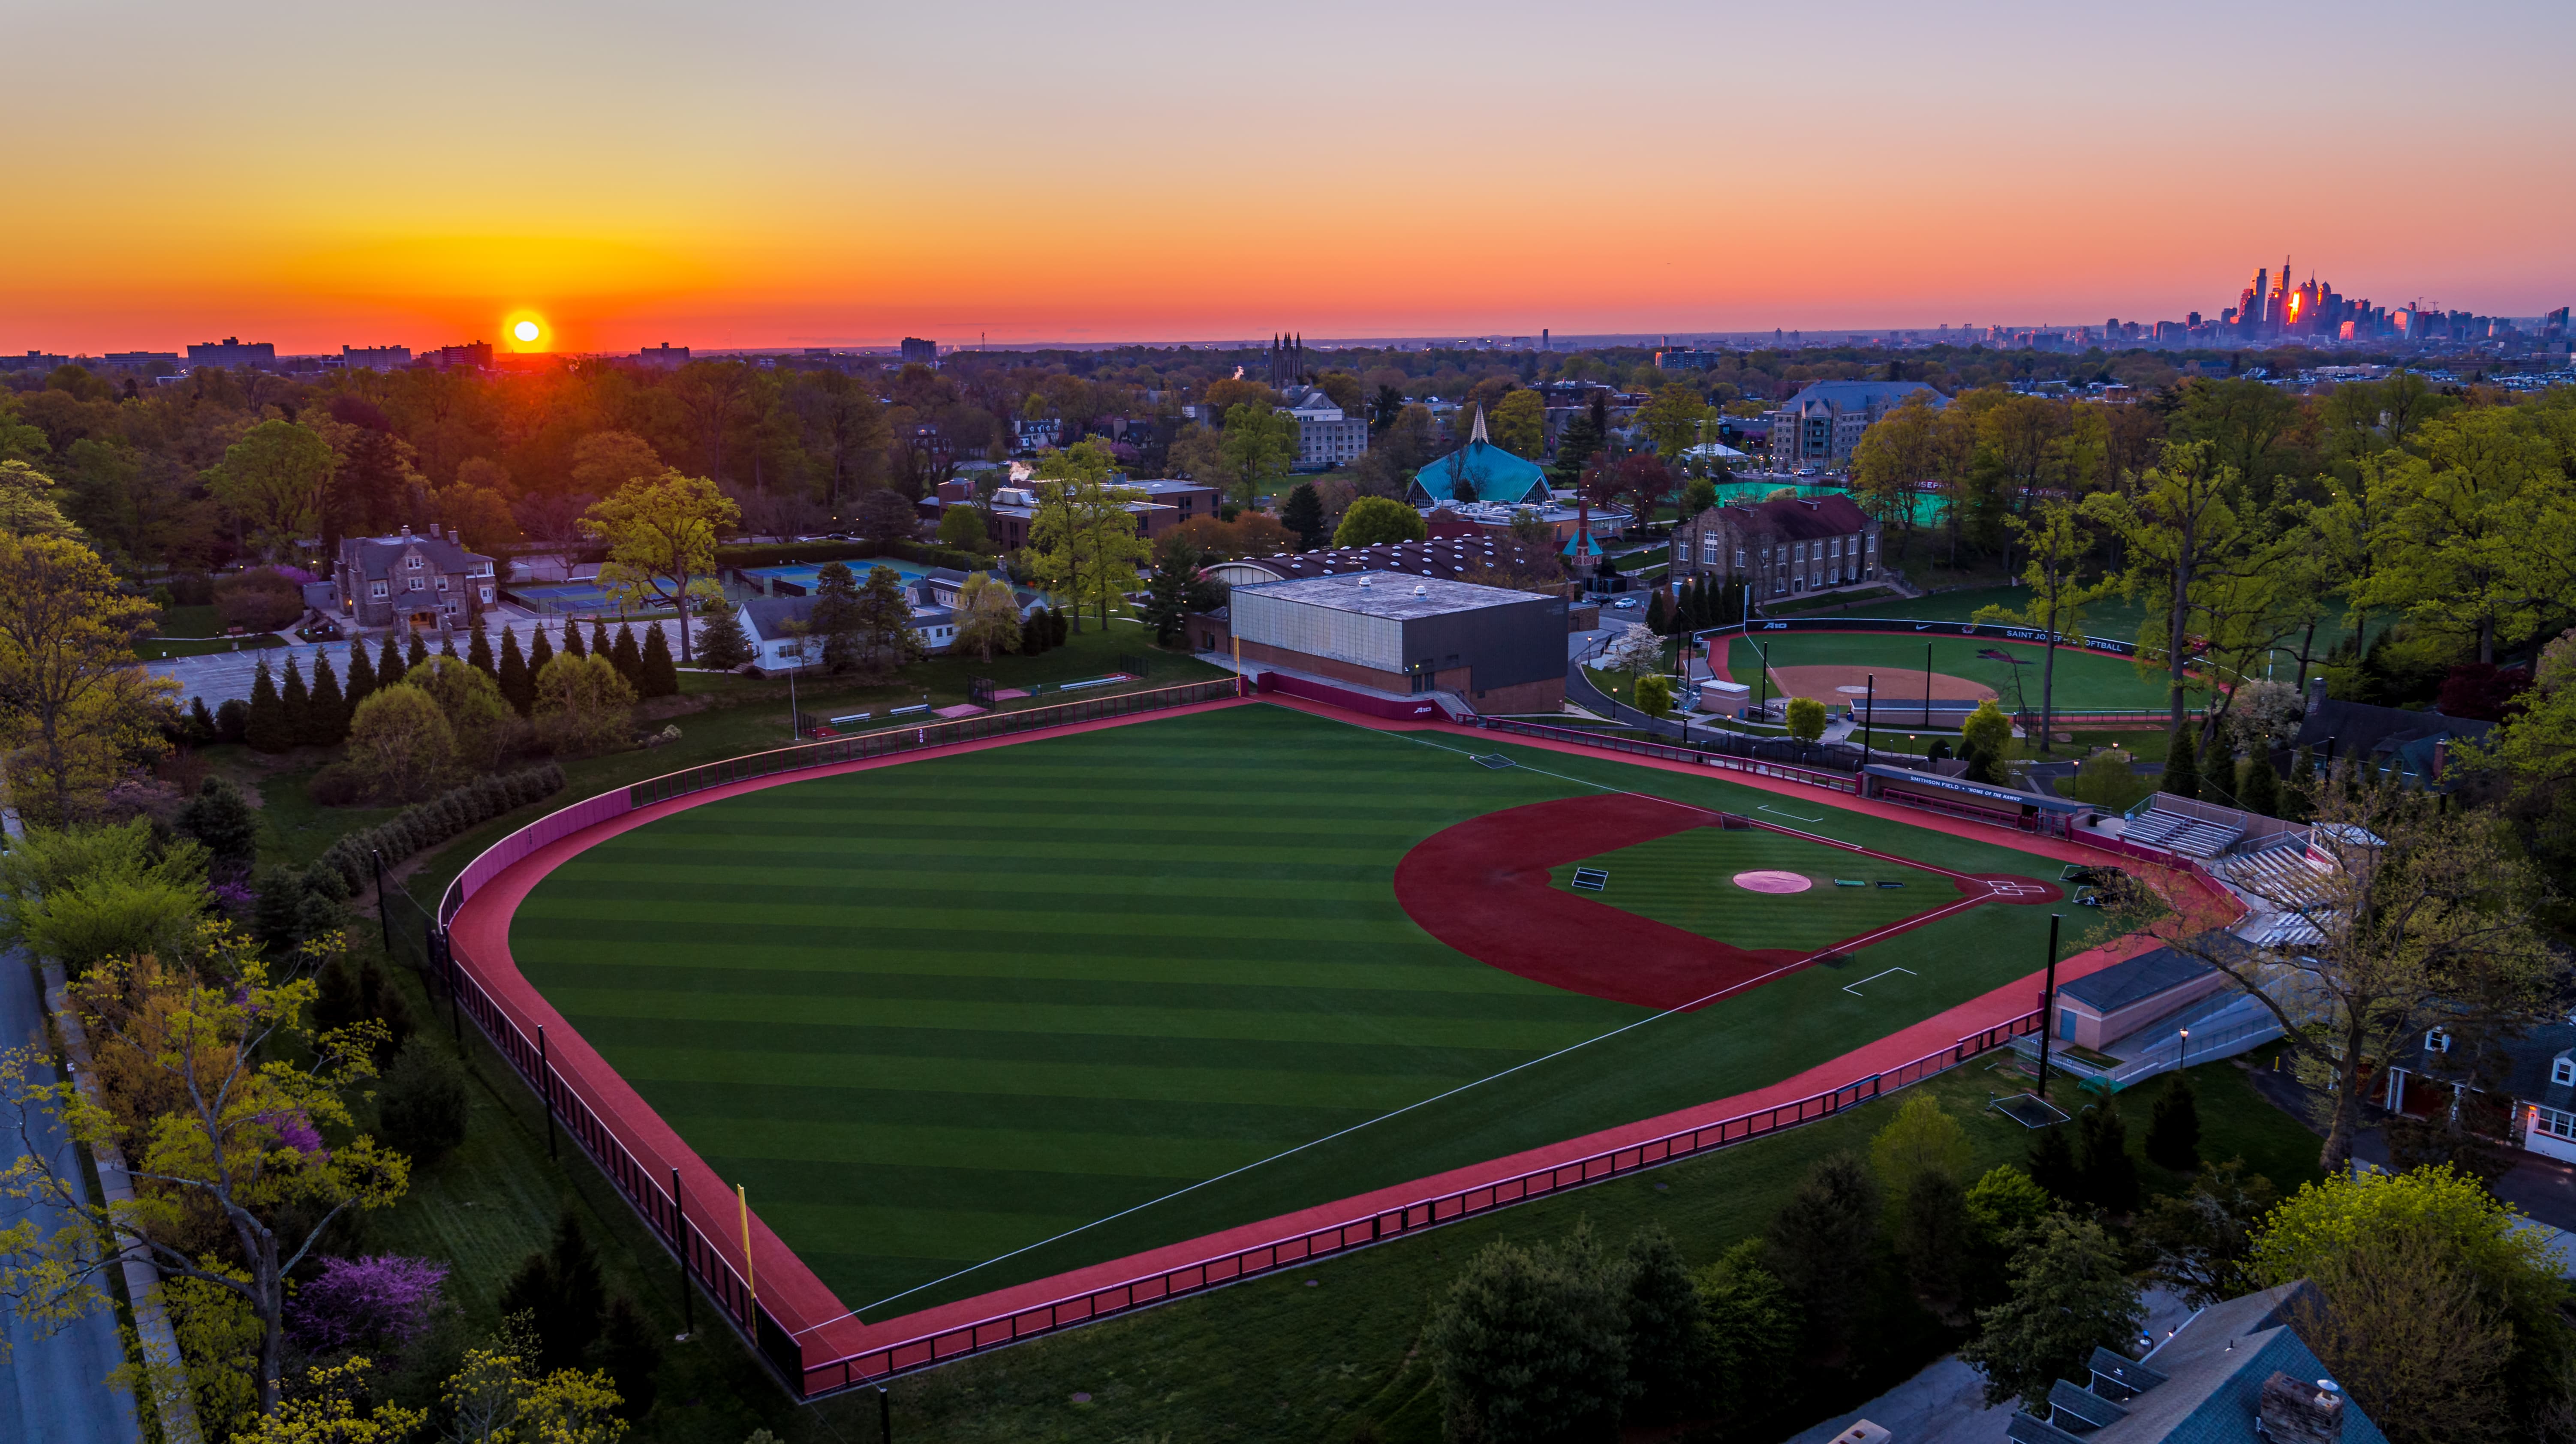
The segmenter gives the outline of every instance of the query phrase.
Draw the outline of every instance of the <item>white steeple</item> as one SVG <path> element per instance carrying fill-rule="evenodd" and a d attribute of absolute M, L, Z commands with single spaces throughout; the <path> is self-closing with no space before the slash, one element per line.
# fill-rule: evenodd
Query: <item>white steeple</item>
<path fill-rule="evenodd" d="M 1484 413 L 1479 403 L 1474 412 L 1471 431 L 1470 444 L 1479 443 L 1489 443 Z"/>

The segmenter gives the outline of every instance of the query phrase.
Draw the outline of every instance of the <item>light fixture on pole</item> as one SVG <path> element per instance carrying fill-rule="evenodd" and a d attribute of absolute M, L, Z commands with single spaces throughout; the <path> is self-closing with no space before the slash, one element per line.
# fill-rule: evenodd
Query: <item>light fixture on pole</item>
<path fill-rule="evenodd" d="M 2178 1030 L 2180 1039 L 2178 1068 L 2187 1067 L 2189 1032 L 2188 1027 Z"/>

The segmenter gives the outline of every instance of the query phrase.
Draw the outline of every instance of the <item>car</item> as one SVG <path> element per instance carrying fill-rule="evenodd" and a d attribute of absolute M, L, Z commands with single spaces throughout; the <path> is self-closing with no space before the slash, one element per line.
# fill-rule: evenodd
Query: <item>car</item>
<path fill-rule="evenodd" d="M 1612 603 L 1613 609 L 1626 610 L 1635 609 L 1638 605 L 1637 599 L 1633 597 L 1624 597 Z"/>

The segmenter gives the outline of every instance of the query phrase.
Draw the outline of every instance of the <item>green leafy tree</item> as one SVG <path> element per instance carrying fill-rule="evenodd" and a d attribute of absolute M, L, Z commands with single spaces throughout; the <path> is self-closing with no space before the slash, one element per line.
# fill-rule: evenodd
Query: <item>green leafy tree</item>
<path fill-rule="evenodd" d="M 416 801 L 443 786 L 455 767 L 456 744 L 453 730 L 434 697 L 420 687 L 401 682 L 374 691 L 353 715 L 345 762 L 379 803 Z"/>
<path fill-rule="evenodd" d="M 2444 1165 L 2401 1173 L 2335 1174 L 2304 1187 L 2268 1216 L 2253 1242 L 2250 1273 L 2267 1286 L 2305 1278 L 2316 1288 L 2317 1300 L 2292 1312 L 2301 1336 L 2392 1440 L 2429 1441 L 2468 1437 L 2534 1437 L 2544 1418 L 2567 1405 L 2565 1374 L 2576 1344 L 2558 1311 L 2565 1287 L 2544 1235 L 2517 1227 L 2517 1216 L 2473 1180 Z"/>
<path fill-rule="evenodd" d="M 636 699 L 634 690 L 604 657 L 566 653 L 549 661 L 535 679 L 536 695 L 533 714 L 539 737 L 553 750 L 570 755 L 585 755 L 610 749 L 626 740 L 632 730 L 632 709 Z"/>
<path fill-rule="evenodd" d="M 989 663 L 995 653 L 1017 646 L 1021 624 L 1020 603 L 1010 583 L 982 571 L 969 574 L 962 587 L 957 615 L 956 649 L 973 651 L 981 661 Z M 1158 623 L 1158 640 L 1169 640 L 1162 637 Z"/>
<path fill-rule="evenodd" d="M 239 787 L 226 778 L 210 775 L 201 781 L 197 795 L 179 813 L 173 822 L 177 830 L 203 845 L 214 862 L 231 867 L 245 867 L 256 858 L 259 825 L 257 817 Z"/>
<path fill-rule="evenodd" d="M 2019 1167 L 2001 1163 L 1988 1171 L 1967 1189 L 1964 1201 L 1972 1224 L 1985 1241 L 2006 1245 L 2056 1206 L 2049 1192 Z"/>
<path fill-rule="evenodd" d="M 2010 1292 L 2006 1303 L 1977 1311 L 1979 1332 L 1958 1353 L 1986 1378 L 1985 1398 L 1993 1406 L 2018 1396 L 2026 1409 L 2038 1413 L 2056 1380 L 2084 1376 L 2094 1348 L 2125 1349 L 2146 1317 L 2135 1285 L 2128 1279 L 2119 1247 L 2097 1223 L 2048 1214 L 2031 1227 L 2010 1262 Z"/>
<path fill-rule="evenodd" d="M 2254 1234 L 2279 1201 L 2276 1188 L 2263 1175 L 2247 1173 L 2242 1157 L 2203 1170 L 2187 1195 L 2160 1195 L 2150 1200 L 2139 1219 L 2138 1238 L 2149 1254 L 2153 1278 L 2197 1308 L 2260 1288 L 2249 1267 Z"/>
<path fill-rule="evenodd" d="M 1617 1279 L 1603 1266 L 1585 1231 L 1565 1246 L 1527 1250 L 1510 1243 L 1491 1243 L 1470 1262 L 1441 1301 L 1426 1332 L 1425 1346 L 1443 1393 L 1449 1437 L 1484 1444 L 1513 1444 L 1589 1437 L 1615 1429 L 1626 1394 L 1625 1312 Z"/>
<path fill-rule="evenodd" d="M 1226 411 L 1220 453 L 1231 493 L 1240 506 L 1250 507 L 1264 487 L 1286 476 L 1296 461 L 1300 447 L 1300 424 L 1293 414 L 1256 403 L 1235 404 Z"/>
<path fill-rule="evenodd" d="M 971 552 L 989 552 L 992 545 L 984 514 L 978 507 L 970 504 L 955 504 L 944 509 L 935 538 L 941 545 Z"/>
<path fill-rule="evenodd" d="M 1767 1262 L 1803 1315 L 1811 1342 L 1820 1353 L 1837 1357 L 1850 1346 L 1864 1301 L 1883 1209 L 1882 1196 L 1864 1163 L 1853 1153 L 1838 1152 L 1818 1161 L 1769 1226 Z"/>
<path fill-rule="evenodd" d="M 1503 397 L 1489 417 L 1489 437 L 1494 444 L 1526 460 L 1541 461 L 1545 448 L 1545 403 L 1537 391 L 1518 388 Z"/>
<path fill-rule="evenodd" d="M 0 941 L 58 961 L 76 973 L 104 960 L 141 953 L 170 954 L 193 935 L 203 904 L 208 852 L 185 840 L 166 847 L 155 846 L 149 818 L 137 817 L 115 826 L 79 825 L 64 829 L 30 827 L 0 859 Z"/>
<path fill-rule="evenodd" d="M 85 975 L 78 993 L 100 1070 L 150 1081 L 157 1108 L 123 1113 L 75 1082 L 45 1083 L 39 1050 L 22 1047 L 0 1056 L 0 1083 L 9 1117 L 31 1146 L 0 1177 L 0 1194 L 26 1209 L 0 1239 L 0 1286 L 25 1316 L 59 1322 L 113 1305 L 99 1281 L 129 1249 L 145 1254 L 162 1272 L 233 1292 L 261 1323 L 258 1405 L 267 1414 L 280 1404 L 287 1277 L 347 1213 L 390 1207 L 408 1187 L 408 1163 L 355 1129 L 346 1098 L 373 1073 L 370 1026 L 318 1033 L 306 1018 L 316 987 L 310 979 L 274 982 L 255 945 L 227 924 L 213 923 L 199 933 L 194 958 L 206 982 L 153 964 Z M 113 1150 L 128 1160 L 138 1185 L 131 1199 L 105 1203 L 57 1164 L 58 1150 L 33 1145 L 48 1111 L 58 1113 L 68 1134 L 94 1152 Z M 241 1268 L 201 1261 L 202 1239 L 209 1221 L 229 1236 Z M 316 1134 L 325 1129 L 356 1134 L 325 1149 Z"/>
<path fill-rule="evenodd" d="M 710 480 L 672 471 L 655 478 L 633 480 L 589 508 L 580 523 L 584 532 L 607 545 L 609 557 L 598 575 L 601 588 L 624 605 L 673 608 L 679 618 L 682 660 L 691 658 L 690 599 L 701 596 L 722 597 L 714 576 L 716 545 L 723 531 L 741 522 L 740 508 Z"/>
<path fill-rule="evenodd" d="M 208 491 L 247 528 L 253 546 L 267 559 L 300 553 L 305 540 L 320 533 L 326 485 L 337 461 L 329 445 L 313 429 L 285 420 L 268 420 L 253 427 L 227 449 L 221 462 L 206 474 Z"/>
<path fill-rule="evenodd" d="M 1958 1121 L 1947 1113 L 1937 1098 L 1925 1093 L 1909 1097 L 1891 1121 L 1873 1137 L 1870 1147 L 1870 1166 L 1892 1203 L 1901 1204 L 1911 1183 L 1927 1173 L 1937 1173 L 1964 1187 L 1974 1151 Z"/>
<path fill-rule="evenodd" d="M 1633 1424 L 1660 1423 L 1695 1413 L 1703 1395 L 1708 1362 L 1706 1308 L 1671 1236 L 1651 1222 L 1630 1237 L 1618 1271 L 1624 1281 L 1626 1366 L 1629 1400 L 1622 1421 Z"/>
<path fill-rule="evenodd" d="M 1820 739 L 1827 725 L 1828 714 L 1825 705 L 1815 698 L 1794 697 L 1787 701 L 1785 719 L 1790 737 L 1802 743 L 1812 743 Z"/>
<path fill-rule="evenodd" d="M 444 655 L 426 659 L 404 675 L 403 682 L 433 698 L 447 722 L 456 766 L 471 772 L 485 772 L 497 762 L 502 743 L 504 722 L 512 713 L 494 678 L 457 658 Z"/>
<path fill-rule="evenodd" d="M 1350 548 L 1422 540 L 1427 537 L 1427 525 L 1419 512 L 1401 502 L 1382 497 L 1359 497 L 1346 509 L 1333 538 L 1335 547 Z"/>
<path fill-rule="evenodd" d="M 1917 523 L 1915 502 L 1922 483 L 1938 480 L 1946 473 L 1950 439 L 1941 412 L 1934 410 L 1920 391 L 1863 431 L 1852 452 L 1851 475 L 1853 498 L 1867 515 L 1895 533 L 1899 556 L 1910 556 Z"/>
<path fill-rule="evenodd" d="M 1632 688 L 1635 705 L 1650 717 L 1660 719 L 1673 711 L 1674 695 L 1672 678 L 1659 674 L 1649 674 L 1636 679 Z"/>
<path fill-rule="evenodd" d="M 1727 1416 L 1759 1419 L 1778 1405 L 1777 1383 L 1792 1365 L 1805 1326 L 1796 1302 L 1777 1274 L 1765 1264 L 1765 1240 L 1746 1238 L 1693 1277 L 1703 1305 L 1709 1360 L 1710 1404 Z"/>
<path fill-rule="evenodd" d="M 156 759 L 168 748 L 162 729 L 178 684 L 135 667 L 132 644 L 153 614 L 149 601 L 126 595 L 99 556 L 79 543 L 56 537 L 0 535 L 0 698 L 0 742 L 13 749 L 6 764 L 11 802 L 31 820 L 57 825 L 88 815 L 101 806 L 105 793 L 131 766 Z"/>
<path fill-rule="evenodd" d="M 1320 546 L 1326 537 L 1325 514 L 1321 498 L 1312 482 L 1302 483 L 1290 492 L 1280 511 L 1280 520 L 1297 538 L 1300 550 L 1312 550 Z"/>
<path fill-rule="evenodd" d="M 2035 628 L 2043 634 L 2042 697 L 2040 751 L 2049 752 L 2054 726 L 2054 659 L 2061 638 L 2083 636 L 2082 607 L 2096 594 L 2082 582 L 2084 564 L 2095 542 L 2079 508 L 2069 501 L 2041 502 L 2028 518 L 2010 516 L 2005 522 L 2018 537 L 2028 559 L 2022 575 L 2029 599 L 2019 608 L 1992 606 L 1978 609 L 1974 620 Z"/>
<path fill-rule="evenodd" d="M 1968 779 L 1997 785 L 2006 781 L 2003 763 L 2012 750 L 2012 719 L 1991 699 L 1983 699 L 1961 724 L 1962 740 L 1961 756 L 1971 760 Z M 1981 758 L 1985 762 L 1981 768 L 1976 761 Z"/>
<path fill-rule="evenodd" d="M 1072 601 L 1077 626 L 1081 607 L 1095 605 L 1104 631 L 1110 605 L 1143 585 L 1136 566 L 1152 557 L 1151 547 L 1137 532 L 1136 517 L 1125 508 L 1137 494 L 1106 484 L 1113 462 L 1106 450 L 1088 440 L 1064 451 L 1041 454 L 1038 467 L 1040 504 L 1029 528 L 1029 546 L 1023 553 L 1023 564 L 1038 584 Z"/>
<path fill-rule="evenodd" d="M 2140 640 L 2138 663 L 2142 675 L 2162 671 L 2169 695 L 2170 731 L 2178 735 L 2184 727 L 2187 694 L 2207 686 L 2189 671 L 2193 636 L 2207 633 L 2221 594 L 2235 581 L 2260 574 L 2259 533 L 2243 517 L 2250 506 L 2239 469 L 2226 464 L 2210 442 L 2175 440 L 2164 443 L 2158 465 L 2141 474 L 2137 494 L 2097 493 L 2085 499 L 2083 513 L 2119 538 L 2128 564 L 2117 576 L 2125 596 L 2144 603 L 2150 620 Z"/>
<path fill-rule="evenodd" d="M 2386 521 L 2369 539 L 2383 560 L 2354 597 L 2358 604 L 2402 608 L 2420 625 L 2468 631 L 2480 662 L 2494 664 L 2499 646 L 2520 643 L 2565 614 L 2564 599 L 2576 590 L 2576 489 L 2568 485 L 2568 454 L 2534 423 L 2535 408 L 2471 407 L 2432 420 L 2420 432 L 2424 454 L 2400 460 L 2388 471 Z"/>
<path fill-rule="evenodd" d="M 2187 1072 L 2177 1072 L 2171 1077 L 2154 1104 L 2144 1144 L 2145 1155 L 2152 1162 L 2176 1173 L 2189 1172 L 2199 1167 L 2200 1122 L 2197 1111 L 2196 1091 Z"/>
<path fill-rule="evenodd" d="M 1651 441 L 1658 455 L 1668 462 L 1677 461 L 1685 450 L 1697 443 L 1708 409 L 1694 388 L 1679 382 L 1664 384 L 1635 416 L 1635 424 Z"/>

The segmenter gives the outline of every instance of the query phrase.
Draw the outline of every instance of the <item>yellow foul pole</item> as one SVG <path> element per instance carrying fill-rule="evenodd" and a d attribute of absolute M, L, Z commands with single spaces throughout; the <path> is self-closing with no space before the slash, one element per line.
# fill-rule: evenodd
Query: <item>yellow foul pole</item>
<path fill-rule="evenodd" d="M 746 1284 L 753 1302 L 757 1303 L 756 1272 L 752 1257 L 746 1192 L 743 1185 L 737 1184 L 737 1195 L 745 1268 Z"/>

